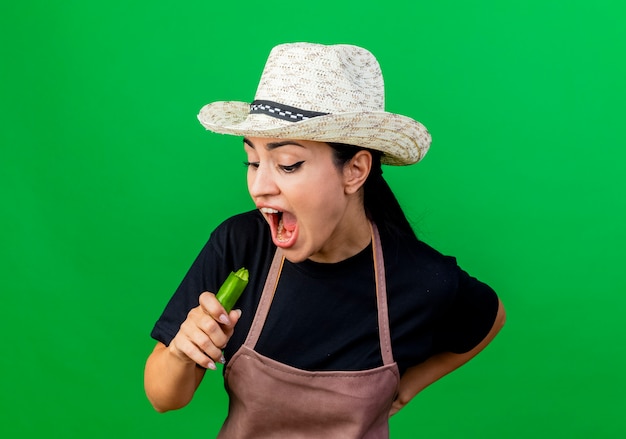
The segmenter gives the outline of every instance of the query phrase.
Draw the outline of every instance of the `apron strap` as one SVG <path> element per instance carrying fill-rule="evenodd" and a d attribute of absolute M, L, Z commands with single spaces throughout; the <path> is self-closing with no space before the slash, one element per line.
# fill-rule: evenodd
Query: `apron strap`
<path fill-rule="evenodd" d="M 277 248 L 272 261 L 261 296 L 259 304 L 250 329 L 244 345 L 252 349 L 255 347 L 262 330 L 274 296 L 282 268 L 284 260 L 281 249 Z"/>
<path fill-rule="evenodd" d="M 379 340 L 383 364 L 386 365 L 394 363 L 392 352 L 388 313 L 385 271 L 382 247 L 378 230 L 374 223 L 370 222 L 372 237 L 378 316 Z M 284 261 L 284 257 L 281 250 L 277 248 L 272 261 L 255 315 L 244 345 L 254 350 L 267 317 L 276 289 Z"/>
<path fill-rule="evenodd" d="M 387 296 L 385 271 L 383 253 L 378 228 L 374 222 L 370 222 L 373 239 L 373 251 L 378 313 L 379 338 L 382 358 L 384 366 L 394 363 L 391 345 L 391 340 L 388 313 Z"/>

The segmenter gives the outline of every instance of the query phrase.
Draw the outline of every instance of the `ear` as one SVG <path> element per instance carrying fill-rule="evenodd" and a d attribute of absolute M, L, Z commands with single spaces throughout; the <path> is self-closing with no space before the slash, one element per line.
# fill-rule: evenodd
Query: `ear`
<path fill-rule="evenodd" d="M 365 150 L 360 150 L 345 164 L 343 169 L 344 183 L 344 189 L 346 194 L 352 194 L 357 192 L 364 184 L 370 172 L 372 164 L 372 157 L 370 152 Z"/>

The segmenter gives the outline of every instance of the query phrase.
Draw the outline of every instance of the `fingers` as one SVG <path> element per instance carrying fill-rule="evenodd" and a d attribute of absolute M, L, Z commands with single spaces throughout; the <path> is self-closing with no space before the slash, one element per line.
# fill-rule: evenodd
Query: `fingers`
<path fill-rule="evenodd" d="M 389 416 L 390 418 L 403 408 L 403 406 L 397 399 L 395 400 L 394 400 L 390 409 Z"/>
<path fill-rule="evenodd" d="M 180 357 L 186 357 L 187 361 L 192 361 L 203 367 L 216 370 L 216 362 L 224 363 L 223 350 L 233 333 L 234 327 L 241 315 L 241 311 L 233 309 L 228 315 L 213 293 L 204 292 L 199 299 L 199 306 L 191 310 L 176 336 L 169 345 Z"/>
<path fill-rule="evenodd" d="M 168 348 L 176 357 L 185 362 L 192 362 L 205 368 L 215 370 L 216 368 L 216 363 L 221 356 L 221 354 L 214 359 L 212 358 L 206 353 L 189 337 L 185 334 L 183 334 L 182 326 L 180 331 L 170 344 Z"/>
<path fill-rule="evenodd" d="M 228 315 L 223 307 L 217 299 L 213 293 L 205 292 L 200 295 L 199 300 L 200 306 L 205 313 L 209 315 L 215 320 L 219 322 L 224 325 L 230 326 L 232 323 Z"/>

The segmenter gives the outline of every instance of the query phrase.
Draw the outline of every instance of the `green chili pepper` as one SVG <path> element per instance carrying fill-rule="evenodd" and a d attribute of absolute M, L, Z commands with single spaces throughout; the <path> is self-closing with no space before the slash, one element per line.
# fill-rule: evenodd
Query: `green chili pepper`
<path fill-rule="evenodd" d="M 226 280 L 220 288 L 216 296 L 227 312 L 230 312 L 242 293 L 248 282 L 249 275 L 248 270 L 244 268 L 240 268 L 236 273 L 231 272 Z"/>

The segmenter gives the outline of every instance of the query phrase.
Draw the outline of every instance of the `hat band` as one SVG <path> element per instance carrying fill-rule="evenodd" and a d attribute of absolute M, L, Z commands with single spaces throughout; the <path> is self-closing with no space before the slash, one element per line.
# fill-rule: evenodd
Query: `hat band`
<path fill-rule="evenodd" d="M 302 121 L 319 116 L 327 115 L 328 113 L 309 111 L 270 101 L 264 100 L 255 100 L 250 105 L 250 114 L 263 114 L 284 120 L 295 122 Z"/>

